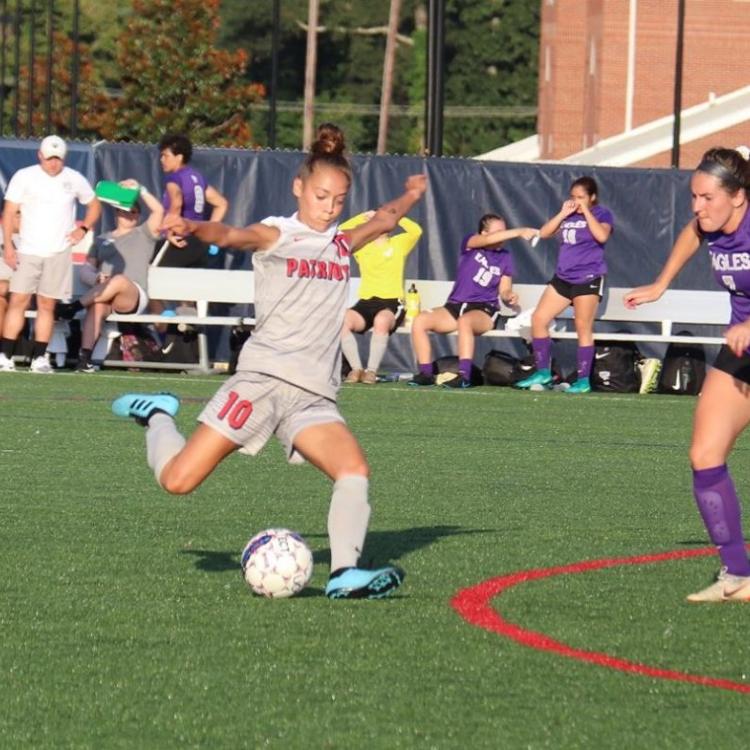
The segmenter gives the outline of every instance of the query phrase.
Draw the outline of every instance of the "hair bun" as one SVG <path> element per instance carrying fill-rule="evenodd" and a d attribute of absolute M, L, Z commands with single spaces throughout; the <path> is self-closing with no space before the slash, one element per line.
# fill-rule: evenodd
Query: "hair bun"
<path fill-rule="evenodd" d="M 324 123 L 318 128 L 316 141 L 312 144 L 310 150 L 313 155 L 328 156 L 337 156 L 342 155 L 345 149 L 345 141 L 343 132 L 335 125 L 331 123 Z"/>
<path fill-rule="evenodd" d="M 734 148 L 746 161 L 750 161 L 750 147 L 744 145 L 740 145 Z"/>

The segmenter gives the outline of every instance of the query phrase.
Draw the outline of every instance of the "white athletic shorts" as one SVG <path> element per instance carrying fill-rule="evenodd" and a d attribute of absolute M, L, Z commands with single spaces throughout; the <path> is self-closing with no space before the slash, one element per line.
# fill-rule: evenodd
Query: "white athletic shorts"
<path fill-rule="evenodd" d="M 0 281 L 9 281 L 13 274 L 13 269 L 4 262 L 2 255 L 0 252 Z"/>
<path fill-rule="evenodd" d="M 56 300 L 67 299 L 71 296 L 72 286 L 72 272 L 71 253 L 69 248 L 62 252 L 46 257 L 22 253 L 17 253 L 17 267 L 10 280 L 10 291 L 23 294 L 38 294 Z"/>
<path fill-rule="evenodd" d="M 198 421 L 210 427 L 241 447 L 240 452 L 250 455 L 256 455 L 273 435 L 282 443 L 289 463 L 301 463 L 305 460 L 293 447 L 294 438 L 301 430 L 314 425 L 345 421 L 339 413 L 335 402 L 286 382 L 263 374 L 251 372 L 239 372 L 226 381 L 211 399 L 198 417 Z"/>

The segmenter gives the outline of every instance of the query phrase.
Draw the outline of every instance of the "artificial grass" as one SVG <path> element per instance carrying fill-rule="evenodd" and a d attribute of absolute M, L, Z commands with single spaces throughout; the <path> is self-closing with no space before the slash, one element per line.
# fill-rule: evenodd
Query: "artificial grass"
<path fill-rule="evenodd" d="M 339 403 L 371 461 L 373 515 L 364 560 L 397 562 L 408 571 L 405 584 L 391 600 L 331 603 L 321 594 L 328 572 L 326 517 L 331 484 L 311 467 L 288 467 L 277 444 L 255 458 L 233 455 L 190 497 L 170 497 L 157 487 L 145 463 L 142 429 L 109 413 L 109 400 L 125 390 L 172 389 L 185 399 L 178 421 L 187 432 L 218 379 L 114 373 L 85 376 L 61 373 L 45 378 L 19 373 L 2 376 L 2 607 L 0 611 L 0 747 L 72 748 L 271 747 L 300 748 L 515 748 L 734 747 L 747 695 L 625 674 L 519 646 L 464 622 L 449 605 L 457 590 L 514 571 L 599 558 L 703 547 L 709 544 L 693 504 L 686 453 L 694 399 L 680 397 L 532 394 L 491 387 L 460 392 L 388 384 L 344 387 Z M 689 606 L 683 596 L 705 584 L 719 562 L 708 557 L 550 578 L 518 586 L 492 602 L 505 618 L 573 645 L 659 666 L 744 682 L 750 668 L 743 627 L 749 610 L 743 605 Z M 309 589 L 289 601 L 253 598 L 238 571 L 239 552 L 250 535 L 269 525 L 299 530 L 314 550 L 317 566 Z M 730 462 L 740 493 L 748 495 L 747 439 L 742 437 Z"/>

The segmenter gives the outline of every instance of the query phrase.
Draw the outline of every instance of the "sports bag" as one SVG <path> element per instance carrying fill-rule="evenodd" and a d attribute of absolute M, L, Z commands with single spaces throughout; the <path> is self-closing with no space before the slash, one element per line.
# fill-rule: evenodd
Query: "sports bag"
<path fill-rule="evenodd" d="M 482 370 L 484 384 L 496 386 L 511 386 L 520 380 L 527 376 L 521 365 L 521 361 L 515 357 L 503 351 L 497 350 L 491 350 L 486 354 Z"/>
<path fill-rule="evenodd" d="M 687 395 L 697 395 L 701 390 L 706 374 L 706 357 L 704 347 L 699 344 L 689 344 L 671 343 L 667 348 L 657 388 L 658 393 L 663 393 Z M 681 331 L 677 335 L 684 336 L 691 335 L 686 331 Z"/>
<path fill-rule="evenodd" d="M 630 393 L 638 393 L 640 388 L 641 376 L 638 364 L 642 357 L 634 342 L 624 341 L 601 341 L 595 346 L 594 359 L 591 375 L 592 390 L 609 392 Z"/>

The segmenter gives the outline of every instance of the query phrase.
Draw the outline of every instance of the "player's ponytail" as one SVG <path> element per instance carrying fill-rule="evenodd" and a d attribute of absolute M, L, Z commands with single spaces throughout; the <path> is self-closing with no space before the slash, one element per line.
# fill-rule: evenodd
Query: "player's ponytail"
<path fill-rule="evenodd" d="M 319 126 L 316 139 L 311 146 L 308 154 L 299 172 L 299 177 L 305 181 L 317 167 L 325 166 L 337 169 L 343 172 L 351 183 L 352 175 L 351 165 L 345 155 L 346 144 L 342 130 L 332 123 L 325 123 Z"/>
<path fill-rule="evenodd" d="M 741 146 L 734 149 L 720 147 L 709 149 L 703 156 L 696 170 L 714 176 L 723 188 L 732 195 L 742 188 L 750 194 L 750 162 L 748 158 L 750 151 L 746 146 Z"/>

